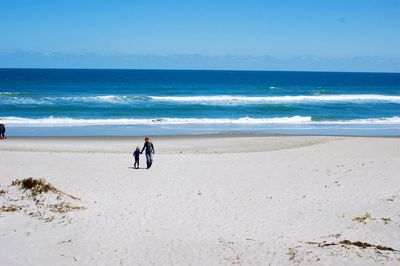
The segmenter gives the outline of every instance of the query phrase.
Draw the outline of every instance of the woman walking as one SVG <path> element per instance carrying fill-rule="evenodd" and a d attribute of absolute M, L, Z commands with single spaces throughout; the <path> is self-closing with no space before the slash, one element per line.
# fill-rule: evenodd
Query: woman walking
<path fill-rule="evenodd" d="M 144 145 L 141 151 L 142 154 L 145 149 L 146 154 L 146 158 L 147 168 L 148 170 L 151 166 L 153 161 L 153 156 L 155 152 L 154 146 L 149 137 L 147 137 L 146 136 Z"/>

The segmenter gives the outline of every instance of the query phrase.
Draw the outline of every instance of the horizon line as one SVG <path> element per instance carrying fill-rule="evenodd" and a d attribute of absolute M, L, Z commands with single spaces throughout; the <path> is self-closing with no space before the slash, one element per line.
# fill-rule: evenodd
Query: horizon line
<path fill-rule="evenodd" d="M 382 74 L 400 74 L 400 72 L 371 71 L 341 71 L 337 70 L 333 71 L 333 70 L 329 71 L 323 70 L 267 70 L 245 69 L 204 69 L 188 68 L 184 69 L 172 68 L 82 68 L 76 67 L 78 68 L 60 67 L 46 68 L 40 67 L 0 67 L 0 70 L 117 70 L 140 71 L 209 71 L 222 72 L 226 71 L 235 72 L 298 72 L 302 73 L 307 72 L 330 73 L 351 73 Z"/>

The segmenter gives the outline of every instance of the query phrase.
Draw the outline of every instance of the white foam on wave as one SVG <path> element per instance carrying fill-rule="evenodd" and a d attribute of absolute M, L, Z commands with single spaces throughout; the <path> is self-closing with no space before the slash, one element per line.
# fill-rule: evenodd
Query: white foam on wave
<path fill-rule="evenodd" d="M 286 96 L 235 96 L 229 95 L 207 96 L 150 96 L 150 99 L 158 101 L 189 103 L 218 104 L 246 104 L 269 103 L 273 104 L 276 103 L 280 103 L 325 102 L 387 102 L 400 103 L 400 96 L 369 94 L 350 94 L 348 95 L 344 94 L 342 95 L 308 95 Z"/>
<path fill-rule="evenodd" d="M 35 125 L 56 126 L 91 125 L 128 125 L 151 124 L 256 124 L 285 123 L 289 124 L 294 123 L 299 123 L 311 121 L 311 117 L 294 116 L 292 117 L 266 118 L 253 118 L 245 117 L 236 119 L 220 118 L 165 118 L 143 119 L 124 118 L 112 119 L 84 119 L 62 118 L 51 117 L 35 119 L 16 117 L 0 117 L 0 121 L 8 125 Z"/>
<path fill-rule="evenodd" d="M 312 123 L 317 124 L 399 124 L 400 126 L 400 117 L 396 116 L 395 117 L 381 118 L 370 118 L 362 119 L 342 120 L 338 120 L 326 121 L 328 120 L 322 121 L 312 121 Z"/>
<path fill-rule="evenodd" d="M 30 104 L 28 105 L 37 104 L 35 105 L 42 104 L 51 104 L 41 99 L 35 99 L 27 97 L 23 97 L 9 96 L 10 97 L 5 97 L 0 99 L 0 103 L 3 104 L 16 104 L 21 105 Z"/>
<path fill-rule="evenodd" d="M 21 93 L 17 92 L 0 92 L 0 95 L 18 95 Z"/>
<path fill-rule="evenodd" d="M 168 125 L 191 124 L 254 124 L 252 125 L 261 124 L 400 124 L 400 117 L 380 118 L 374 118 L 350 120 L 312 121 L 311 116 L 293 116 L 291 117 L 259 118 L 244 117 L 235 119 L 223 118 L 165 118 L 143 119 L 126 118 L 110 119 L 85 119 L 63 118 L 51 117 L 34 119 L 18 117 L 0 117 L 0 121 L 10 126 L 79 126 L 102 125 L 160 125 L 164 124 Z"/>
<path fill-rule="evenodd" d="M 243 96 L 225 95 L 203 96 L 145 96 L 123 95 L 108 95 L 86 96 L 68 96 L 46 97 L 35 98 L 25 97 L 19 97 L 4 91 L 1 98 L 2 103 L 21 104 L 59 104 L 63 102 L 105 103 L 116 104 L 127 104 L 139 101 L 149 101 L 191 104 L 222 105 L 259 104 L 279 104 L 300 103 L 349 102 L 379 102 L 400 103 L 400 96 L 392 95 L 368 94 L 354 94 L 332 95 L 318 95 L 276 96 Z"/>
<path fill-rule="evenodd" d="M 37 104 L 48 105 L 59 104 L 64 102 L 69 103 L 67 102 L 96 103 L 103 103 L 124 104 L 139 100 L 146 100 L 146 97 L 134 96 L 125 96 L 111 95 L 89 96 L 72 96 L 42 97 L 38 98 L 30 97 L 19 97 L 12 94 L 3 94 L 3 97 L 1 97 L 1 102 L 7 104 Z"/>
<path fill-rule="evenodd" d="M 49 101 L 63 101 L 84 102 L 90 102 L 97 103 L 95 102 L 102 103 L 127 103 L 133 100 L 137 100 L 142 98 L 138 96 L 126 96 L 120 95 L 122 96 L 116 95 L 101 95 L 99 96 L 85 96 L 65 97 L 49 97 L 43 98 Z"/>

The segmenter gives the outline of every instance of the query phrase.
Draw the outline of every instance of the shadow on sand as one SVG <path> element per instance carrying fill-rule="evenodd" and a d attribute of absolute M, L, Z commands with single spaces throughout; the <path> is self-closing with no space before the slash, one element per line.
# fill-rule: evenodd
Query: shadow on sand
<path fill-rule="evenodd" d="M 138 170 L 142 169 L 146 169 L 148 168 L 142 167 L 137 168 L 133 167 L 128 167 L 128 169 L 133 169 Z"/>

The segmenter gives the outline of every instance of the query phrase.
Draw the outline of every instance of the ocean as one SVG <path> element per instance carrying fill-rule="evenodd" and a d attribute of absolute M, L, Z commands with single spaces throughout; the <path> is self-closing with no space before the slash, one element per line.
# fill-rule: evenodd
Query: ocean
<path fill-rule="evenodd" d="M 216 71 L 184 70 L 100 70 L 56 69 L 0 69 L 0 122 L 6 124 L 8 136 L 126 136 L 192 134 L 294 134 L 392 136 L 400 136 L 400 73 L 285 72 L 281 71 Z"/>

